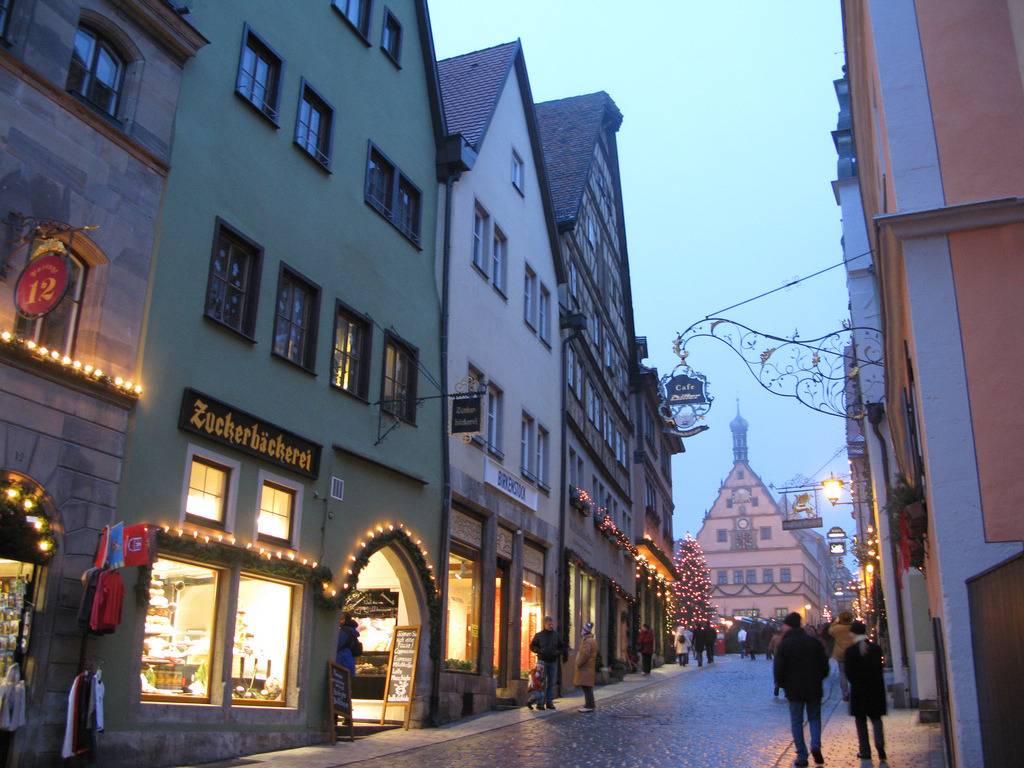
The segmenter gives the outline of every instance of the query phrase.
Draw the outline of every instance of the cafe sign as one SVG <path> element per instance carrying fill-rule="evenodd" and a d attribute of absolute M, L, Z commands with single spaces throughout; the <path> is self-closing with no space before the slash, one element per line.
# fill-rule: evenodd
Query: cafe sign
<path fill-rule="evenodd" d="M 322 446 L 229 405 L 187 387 L 184 391 L 178 426 L 182 429 L 259 458 L 277 466 L 311 478 L 317 478 Z"/>
<path fill-rule="evenodd" d="M 660 409 L 662 415 L 670 425 L 668 431 L 680 437 L 688 438 L 707 430 L 708 426 L 700 423 L 710 409 L 713 398 L 708 393 L 708 383 L 705 375 L 694 370 L 686 362 L 687 352 L 681 349 L 677 340 L 675 350 L 682 362 L 670 373 L 660 380 L 662 405 Z"/>

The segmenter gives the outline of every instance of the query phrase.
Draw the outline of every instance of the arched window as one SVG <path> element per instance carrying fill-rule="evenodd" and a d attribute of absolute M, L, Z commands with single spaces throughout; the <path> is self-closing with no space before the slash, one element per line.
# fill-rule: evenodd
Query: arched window
<path fill-rule="evenodd" d="M 80 27 L 76 34 L 67 85 L 68 90 L 80 96 L 95 107 L 112 116 L 116 115 L 124 75 L 125 63 L 110 42 L 97 33 L 85 27 Z"/>
<path fill-rule="evenodd" d="M 87 270 L 85 264 L 72 253 L 68 252 L 65 257 L 68 268 L 67 288 L 63 298 L 55 308 L 42 316 L 30 318 L 19 314 L 16 321 L 15 334 L 22 338 L 30 339 L 42 347 L 70 356 L 73 349 Z"/>

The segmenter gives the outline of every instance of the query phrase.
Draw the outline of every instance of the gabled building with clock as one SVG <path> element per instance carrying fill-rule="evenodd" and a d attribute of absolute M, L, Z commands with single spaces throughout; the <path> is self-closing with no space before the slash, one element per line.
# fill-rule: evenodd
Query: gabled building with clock
<path fill-rule="evenodd" d="M 806 622 L 817 623 L 830 605 L 830 585 L 826 572 L 830 562 L 822 535 L 803 529 L 783 530 L 784 509 L 775 500 L 766 485 L 747 462 L 747 422 L 737 411 L 737 417 L 729 424 L 733 434 L 734 465 L 721 486 L 716 500 L 705 516 L 697 539 L 705 554 L 712 584 L 712 605 L 721 617 L 743 616 L 780 619 L 793 610 L 799 612 Z"/>

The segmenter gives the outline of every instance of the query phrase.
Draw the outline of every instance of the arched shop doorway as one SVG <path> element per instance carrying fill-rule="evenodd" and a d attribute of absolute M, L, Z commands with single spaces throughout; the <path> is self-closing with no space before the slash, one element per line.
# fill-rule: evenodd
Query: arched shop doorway
<path fill-rule="evenodd" d="M 380 720 L 383 697 L 394 627 L 399 626 L 420 626 L 420 642 L 414 698 L 421 703 L 413 708 L 412 720 L 426 719 L 431 677 L 430 673 L 431 623 L 422 570 L 406 550 L 392 542 L 373 552 L 359 572 L 353 575 L 358 580 L 345 599 L 344 608 L 357 622 L 364 654 L 356 659 L 356 674 L 352 682 L 354 717 L 359 720 Z M 389 710 L 388 716 L 399 716 Z"/>
<path fill-rule="evenodd" d="M 40 665 L 33 664 L 31 655 L 38 643 L 33 645 L 33 628 L 38 635 L 42 628 L 33 626 L 33 618 L 42 609 L 44 600 L 45 568 L 57 550 L 57 538 L 60 532 L 56 525 L 57 517 L 53 503 L 42 487 L 18 473 L 5 472 L 0 475 L 0 680 L 27 680 Z M 0 731 L 0 765 L 6 765 L 8 752 L 17 733 L 16 729 Z M 27 710 L 32 711 L 31 693 L 26 698 Z"/>

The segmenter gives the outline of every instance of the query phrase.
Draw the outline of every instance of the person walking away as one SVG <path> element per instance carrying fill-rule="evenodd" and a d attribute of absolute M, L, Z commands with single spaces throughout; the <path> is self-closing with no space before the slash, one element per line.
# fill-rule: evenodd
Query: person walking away
<path fill-rule="evenodd" d="M 883 671 L 883 657 L 881 647 L 866 637 L 866 627 L 863 622 L 853 621 L 850 627 L 853 639 L 845 654 L 844 672 L 850 684 L 850 714 L 854 716 L 859 743 L 858 757 L 865 761 L 871 761 L 871 751 L 868 736 L 867 719 L 871 720 L 876 750 L 879 758 L 879 768 L 887 768 L 884 733 L 881 717 L 887 713 L 886 694 Z"/>
<path fill-rule="evenodd" d="M 558 671 L 559 660 L 566 661 L 568 648 L 565 642 L 554 627 L 554 621 L 552 617 L 546 616 L 543 623 L 544 629 L 535 634 L 530 644 L 530 651 L 537 655 L 539 661 L 544 663 L 546 680 L 545 705 L 547 709 L 555 709 L 553 700 Z"/>
<path fill-rule="evenodd" d="M 748 634 L 745 628 L 742 627 L 737 634 L 737 638 L 740 648 L 740 657 L 741 659 L 745 657 L 747 652 L 747 638 Z"/>
<path fill-rule="evenodd" d="M 596 661 L 598 653 L 598 645 L 593 633 L 594 626 L 592 622 L 588 622 L 583 625 L 580 647 L 577 654 L 575 671 L 573 683 L 581 688 L 584 694 L 584 706 L 578 710 L 581 714 L 594 712 L 596 707 L 593 690 L 596 676 Z"/>
<path fill-rule="evenodd" d="M 696 660 L 699 668 L 703 666 L 703 657 L 706 646 L 707 638 L 705 628 L 698 626 L 693 631 L 693 647 Z"/>
<path fill-rule="evenodd" d="M 543 661 L 539 661 L 531 671 L 529 677 L 529 698 L 526 705 L 528 709 L 533 709 L 533 705 L 536 704 L 539 711 L 545 709 L 546 691 L 546 666 Z"/>
<path fill-rule="evenodd" d="M 829 675 L 829 661 L 823 645 L 818 638 L 809 636 L 801 627 L 801 616 L 794 611 L 784 618 L 783 635 L 773 662 L 774 681 L 776 686 L 784 689 L 789 705 L 791 730 L 797 756 L 793 766 L 808 766 L 808 750 L 804 735 L 804 716 L 805 710 L 810 733 L 810 751 L 817 766 L 824 763 L 821 748 L 821 702 L 823 695 L 822 681 Z"/>
<path fill-rule="evenodd" d="M 833 640 L 832 658 L 836 661 L 843 701 L 850 701 L 850 696 L 849 682 L 845 673 L 845 652 L 853 642 L 853 635 L 851 628 L 854 617 L 850 611 L 844 610 L 839 615 L 836 622 L 829 627 L 828 634 Z"/>
<path fill-rule="evenodd" d="M 680 624 L 676 629 L 674 641 L 678 662 L 680 666 L 687 666 L 688 664 L 690 650 L 692 646 L 692 632 Z"/>
<path fill-rule="evenodd" d="M 341 622 L 336 649 L 336 663 L 349 670 L 351 675 L 355 675 L 355 652 L 359 635 L 357 622 L 351 616 L 349 612 L 343 611 L 341 615 Z"/>
<path fill-rule="evenodd" d="M 640 632 L 637 637 L 637 643 L 642 659 L 642 675 L 649 675 L 651 671 L 655 639 L 653 632 L 648 624 L 644 623 Z"/>
<path fill-rule="evenodd" d="M 772 660 L 777 652 L 777 648 L 783 636 L 784 632 L 780 629 L 773 634 L 767 646 L 767 659 Z M 774 688 L 774 696 L 778 698 L 780 687 L 776 684 Z"/>
<path fill-rule="evenodd" d="M 706 637 L 706 649 L 707 659 L 709 664 L 714 663 L 714 656 L 716 651 L 716 647 L 719 639 L 717 629 L 713 626 L 708 626 L 705 631 Z"/>

